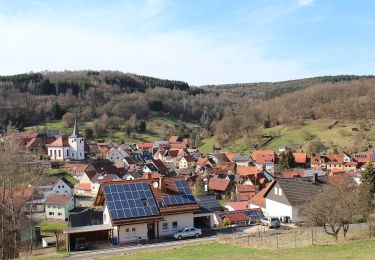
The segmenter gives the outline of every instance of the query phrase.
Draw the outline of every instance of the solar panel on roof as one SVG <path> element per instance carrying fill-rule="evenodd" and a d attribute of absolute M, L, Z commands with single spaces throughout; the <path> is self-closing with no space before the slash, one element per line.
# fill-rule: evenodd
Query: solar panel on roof
<path fill-rule="evenodd" d="M 112 219 L 118 219 L 149 216 L 159 215 L 159 211 L 154 198 L 150 189 L 147 183 L 126 183 L 124 184 L 114 184 L 105 186 L 104 189 L 105 196 L 107 201 L 108 209 L 111 215 Z"/>
<path fill-rule="evenodd" d="M 179 195 L 170 195 L 163 198 L 163 202 L 165 206 L 178 205 L 189 204 L 194 203 L 196 202 L 194 197 L 186 181 L 184 180 L 176 180 L 175 182 L 177 188 L 179 192 Z"/>

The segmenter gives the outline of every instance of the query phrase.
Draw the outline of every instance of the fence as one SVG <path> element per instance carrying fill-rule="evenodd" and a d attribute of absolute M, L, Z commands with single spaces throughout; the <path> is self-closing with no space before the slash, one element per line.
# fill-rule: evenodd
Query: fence
<path fill-rule="evenodd" d="M 309 246 L 314 245 L 327 245 L 336 243 L 333 237 L 326 233 L 323 228 L 302 228 L 270 230 L 266 227 L 257 226 L 259 227 L 250 233 L 244 233 L 240 234 L 236 233 L 232 234 L 225 234 L 219 235 L 219 241 L 239 246 L 257 248 L 266 248 L 270 249 L 285 248 L 292 248 Z M 345 241 L 342 230 L 340 230 L 338 242 L 343 242 L 349 240 L 354 240 L 365 239 L 371 237 L 369 227 L 367 223 L 355 224 L 351 225 Z"/>

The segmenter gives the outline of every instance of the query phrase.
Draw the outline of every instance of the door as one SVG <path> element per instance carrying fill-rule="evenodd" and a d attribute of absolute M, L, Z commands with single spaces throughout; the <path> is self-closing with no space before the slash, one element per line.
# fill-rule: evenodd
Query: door
<path fill-rule="evenodd" d="M 155 239 L 155 223 L 150 223 L 148 224 L 147 225 L 148 232 L 147 233 L 148 237 L 148 241 L 149 240 Z"/>

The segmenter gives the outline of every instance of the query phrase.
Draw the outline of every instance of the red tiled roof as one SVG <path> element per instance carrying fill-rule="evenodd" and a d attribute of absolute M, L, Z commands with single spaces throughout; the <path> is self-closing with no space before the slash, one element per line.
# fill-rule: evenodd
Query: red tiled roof
<path fill-rule="evenodd" d="M 47 204 L 52 204 L 63 205 L 73 196 L 69 195 L 51 195 L 47 198 L 46 203 Z"/>
<path fill-rule="evenodd" d="M 81 173 L 85 172 L 85 171 L 89 166 L 89 164 L 66 164 L 62 167 L 70 169 L 72 171 L 77 172 L 81 172 Z"/>
<path fill-rule="evenodd" d="M 26 144 L 26 148 L 30 149 L 34 149 L 38 147 L 38 146 L 42 144 L 42 140 L 38 138 L 33 138 Z"/>
<path fill-rule="evenodd" d="M 141 143 L 136 145 L 138 149 L 148 149 L 152 148 L 154 144 L 152 143 Z"/>
<path fill-rule="evenodd" d="M 306 163 L 307 159 L 307 154 L 305 153 L 293 153 L 293 155 L 295 162 L 299 164 L 303 164 Z"/>
<path fill-rule="evenodd" d="M 208 158 L 204 157 L 200 158 L 198 158 L 197 163 L 197 165 L 204 165 L 208 160 Z"/>
<path fill-rule="evenodd" d="M 264 196 L 267 192 L 273 185 L 272 184 L 274 181 L 266 185 L 268 186 L 264 188 L 260 191 L 253 197 L 249 200 L 249 204 L 252 204 L 258 206 L 262 208 L 264 208 L 266 207 L 265 203 L 265 199 Z"/>
<path fill-rule="evenodd" d="M 275 152 L 271 150 L 258 150 L 253 152 L 252 157 L 256 164 L 261 164 L 274 163 L 275 161 Z"/>
<path fill-rule="evenodd" d="M 170 143 L 174 143 L 178 142 L 179 138 L 180 140 L 179 136 L 171 136 L 169 140 Z"/>
<path fill-rule="evenodd" d="M 256 191 L 256 187 L 253 185 L 247 185 L 241 184 L 237 184 L 237 192 L 241 193 L 244 192 L 254 192 Z"/>
<path fill-rule="evenodd" d="M 231 222 L 235 222 L 248 221 L 249 219 L 250 218 L 243 213 L 234 213 L 232 214 L 226 214 L 226 216 L 229 220 Z"/>
<path fill-rule="evenodd" d="M 253 175 L 258 174 L 262 172 L 262 169 L 260 169 L 254 166 L 237 166 L 237 174 L 244 177 L 245 176 Z"/>
<path fill-rule="evenodd" d="M 244 210 L 249 209 L 249 205 L 248 201 L 235 201 L 233 202 L 228 202 L 227 205 L 228 206 L 232 208 L 236 211 L 237 210 Z"/>
<path fill-rule="evenodd" d="M 69 147 L 69 145 L 68 138 L 66 137 L 59 137 L 59 138 L 50 144 L 46 146 L 53 147 Z"/>
<path fill-rule="evenodd" d="M 188 155 L 187 156 L 183 156 L 184 159 L 188 162 L 194 162 L 195 160 L 192 156 Z"/>
<path fill-rule="evenodd" d="M 281 178 L 289 178 L 300 177 L 304 177 L 306 173 L 307 172 L 303 169 L 294 169 L 292 170 L 287 170 L 282 172 L 281 174 Z"/>
<path fill-rule="evenodd" d="M 104 177 L 103 174 L 99 173 L 98 173 L 93 176 L 95 177 L 92 177 L 91 182 L 95 182 L 100 183 L 114 181 L 112 180 L 118 179 L 118 176 L 114 174 L 104 174 Z"/>
<path fill-rule="evenodd" d="M 233 160 L 234 157 L 240 155 L 237 153 L 226 152 L 225 154 L 226 156 L 231 162 L 235 160 Z"/>
<path fill-rule="evenodd" d="M 78 183 L 80 184 L 76 185 L 76 188 L 80 190 L 89 191 L 91 191 L 91 184 L 89 183 Z"/>
<path fill-rule="evenodd" d="M 228 188 L 229 182 L 230 184 L 229 180 L 217 178 L 211 178 L 209 181 L 209 185 L 208 185 L 210 190 L 224 191 Z"/>

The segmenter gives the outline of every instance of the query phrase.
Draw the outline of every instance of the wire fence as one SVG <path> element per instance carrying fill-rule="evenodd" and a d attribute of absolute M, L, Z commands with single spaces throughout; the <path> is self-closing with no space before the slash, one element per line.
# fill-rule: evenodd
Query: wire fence
<path fill-rule="evenodd" d="M 314 245 L 328 245 L 336 243 L 334 237 L 327 234 L 323 228 L 300 228 L 286 229 L 268 230 L 268 228 L 259 226 L 256 230 L 249 233 L 244 233 L 240 234 L 236 233 L 232 234 L 223 234 L 218 236 L 219 241 L 232 244 L 238 246 L 257 248 L 266 248 L 270 249 L 285 248 L 291 248 L 304 247 Z M 342 230 L 339 233 L 339 237 L 337 242 L 342 242 L 350 240 L 356 240 L 367 239 L 371 237 L 371 232 L 367 223 L 357 224 L 351 225 L 345 240 Z"/>

